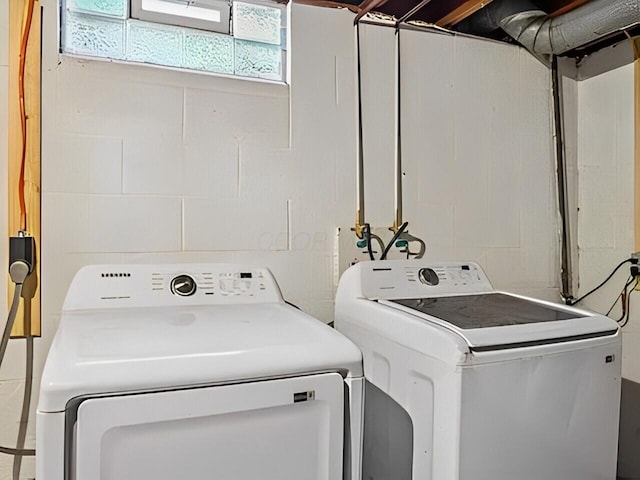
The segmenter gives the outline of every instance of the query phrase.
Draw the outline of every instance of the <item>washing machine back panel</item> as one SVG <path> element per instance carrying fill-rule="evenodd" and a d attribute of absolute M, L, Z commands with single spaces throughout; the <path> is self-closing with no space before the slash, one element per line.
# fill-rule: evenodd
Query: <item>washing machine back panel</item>
<path fill-rule="evenodd" d="M 225 305 L 266 303 L 283 301 L 278 286 L 269 270 L 265 268 L 245 267 L 229 264 L 175 264 L 173 265 L 93 265 L 82 268 L 76 275 L 69 289 L 63 307 L 63 311 L 130 307 L 214 305 Z"/>
<path fill-rule="evenodd" d="M 418 298 L 442 295 L 480 293 L 494 290 L 488 279 L 480 267 L 474 262 L 430 264 L 421 260 L 411 261 L 402 261 L 363 262 L 359 264 L 363 298 L 374 299 L 389 299 Z"/>
<path fill-rule="evenodd" d="M 102 480 L 133 480 L 146 479 L 163 480 L 212 478 L 223 479 L 343 480 L 343 381 L 339 374 L 325 374 L 280 380 L 179 391 L 88 399 L 79 406 L 72 451 L 67 452 L 69 465 L 66 478 Z"/>

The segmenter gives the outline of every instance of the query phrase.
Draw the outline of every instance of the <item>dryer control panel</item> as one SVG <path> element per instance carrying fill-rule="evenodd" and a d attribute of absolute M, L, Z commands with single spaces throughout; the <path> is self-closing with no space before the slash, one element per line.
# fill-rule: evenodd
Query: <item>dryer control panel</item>
<path fill-rule="evenodd" d="M 282 302 L 282 297 L 279 288 L 271 272 L 267 268 L 247 267 L 229 264 L 177 264 L 175 265 L 100 265 L 83 267 L 76 275 L 68 291 L 63 310 L 74 310 L 106 308 L 206 305 L 245 304 Z"/>
<path fill-rule="evenodd" d="M 351 268 L 356 268 L 360 270 L 360 279 L 362 292 L 365 298 L 378 299 L 418 298 L 442 295 L 479 293 L 493 291 L 493 287 L 479 265 L 472 262 L 463 262 L 459 263 L 447 262 L 432 264 L 419 260 L 388 260 L 386 261 L 362 262 Z"/>

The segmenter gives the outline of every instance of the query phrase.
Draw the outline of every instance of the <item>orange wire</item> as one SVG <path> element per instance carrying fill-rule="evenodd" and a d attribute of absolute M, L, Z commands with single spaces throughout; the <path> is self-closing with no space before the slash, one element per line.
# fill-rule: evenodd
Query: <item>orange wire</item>
<path fill-rule="evenodd" d="M 25 102 L 25 77 L 26 54 L 33 16 L 35 0 L 28 0 L 25 27 L 23 32 L 20 52 L 19 83 L 19 96 L 21 120 L 22 138 L 22 147 L 20 173 L 18 187 L 18 191 L 20 211 L 20 229 L 25 232 L 27 228 L 27 214 L 24 189 L 25 189 L 25 173 L 27 149 L 27 118 Z"/>

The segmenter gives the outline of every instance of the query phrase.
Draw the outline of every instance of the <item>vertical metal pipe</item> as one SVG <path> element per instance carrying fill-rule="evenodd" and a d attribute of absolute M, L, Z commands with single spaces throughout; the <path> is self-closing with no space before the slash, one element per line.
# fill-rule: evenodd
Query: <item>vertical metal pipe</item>
<path fill-rule="evenodd" d="M 634 113 L 635 119 L 634 148 L 635 152 L 634 157 L 634 227 L 635 234 L 634 251 L 639 253 L 640 249 L 640 38 L 636 37 L 629 37 L 633 48 L 634 56 Z"/>
<path fill-rule="evenodd" d="M 562 98 L 562 86 L 557 57 L 553 55 L 552 62 L 552 80 L 553 96 L 555 131 L 556 165 L 558 196 L 558 203 L 561 222 L 561 297 L 566 300 L 572 298 L 571 272 L 570 243 L 569 221 L 567 217 L 568 213 L 568 200 L 567 191 L 566 168 L 564 145 L 563 117 L 562 112 L 563 107 Z"/>
<path fill-rule="evenodd" d="M 396 130 L 395 147 L 395 170 L 394 174 L 395 180 L 395 197 L 394 206 L 395 212 L 393 225 L 390 229 L 394 232 L 398 232 L 403 222 L 403 183 L 402 160 L 402 131 L 401 116 L 402 112 L 401 105 L 401 60 L 400 25 L 404 22 L 408 20 L 416 13 L 429 3 L 432 0 L 422 0 L 395 22 L 396 46 L 396 115 L 395 124 Z"/>
<path fill-rule="evenodd" d="M 403 222 L 402 202 L 403 198 L 402 152 L 401 121 L 401 58 L 400 29 L 398 24 L 396 24 L 395 32 L 396 36 L 396 103 L 395 108 L 396 117 L 395 121 L 396 131 L 395 141 L 396 145 L 395 154 L 395 201 L 394 206 L 395 210 L 394 223 L 392 229 L 396 233 Z"/>
<path fill-rule="evenodd" d="M 359 22 L 355 23 L 356 47 L 357 69 L 357 92 L 358 110 L 357 114 L 358 128 L 358 142 L 357 146 L 358 154 L 358 158 L 356 170 L 357 182 L 356 186 L 357 204 L 355 228 L 354 229 L 358 238 L 363 238 L 363 227 L 365 223 L 365 207 L 364 184 L 364 164 L 363 141 L 363 125 L 362 102 L 362 88 L 361 65 L 360 28 Z"/>

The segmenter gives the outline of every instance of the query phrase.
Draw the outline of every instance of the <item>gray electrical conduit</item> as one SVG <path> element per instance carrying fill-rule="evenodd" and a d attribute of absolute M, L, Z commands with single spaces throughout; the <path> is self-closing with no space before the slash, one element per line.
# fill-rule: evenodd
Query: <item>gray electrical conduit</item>
<path fill-rule="evenodd" d="M 21 464 L 22 456 L 35 456 L 35 449 L 23 449 L 26 436 L 26 430 L 32 389 L 33 371 L 33 337 L 27 336 L 27 362 L 25 381 L 25 389 L 18 437 L 17 448 L 12 448 L 0 446 L 0 453 L 14 456 L 13 473 L 13 479 L 18 480 Z M 10 310 L 0 344 L 0 368 L 5 357 L 12 329 L 15 322 L 23 288 L 23 284 L 29 273 L 29 267 L 26 263 L 18 261 L 13 263 L 10 267 L 9 272 L 12 280 L 15 284 L 14 294 Z"/>

